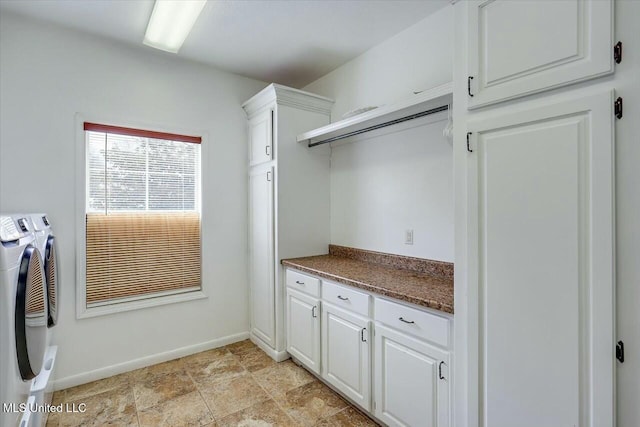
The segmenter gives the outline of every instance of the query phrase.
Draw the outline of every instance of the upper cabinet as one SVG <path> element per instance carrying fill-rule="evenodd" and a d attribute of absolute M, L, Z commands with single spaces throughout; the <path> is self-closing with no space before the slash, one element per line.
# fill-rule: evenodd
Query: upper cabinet
<path fill-rule="evenodd" d="M 249 138 L 250 142 L 249 151 L 250 158 L 249 163 L 250 166 L 265 162 L 272 160 L 273 121 L 274 111 L 271 107 L 255 116 L 249 123 Z"/>
<path fill-rule="evenodd" d="M 560 0 L 556 1 L 472 0 L 468 3 L 468 104 L 471 109 L 563 86 L 608 74 L 613 72 L 613 0 Z"/>

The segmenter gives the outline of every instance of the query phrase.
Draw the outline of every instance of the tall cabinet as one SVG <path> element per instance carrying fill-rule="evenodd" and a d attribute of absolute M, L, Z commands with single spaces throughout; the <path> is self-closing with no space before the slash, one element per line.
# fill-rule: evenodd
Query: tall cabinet
<path fill-rule="evenodd" d="M 613 426 L 615 415 L 614 232 L 614 116 L 615 87 L 583 83 L 614 72 L 613 2 L 608 0 L 579 0 L 556 2 L 473 0 L 456 5 L 456 19 L 466 23 L 467 44 L 458 66 L 467 73 L 458 77 L 454 103 L 468 110 L 457 116 L 465 125 L 460 130 L 456 168 L 462 168 L 466 215 L 464 223 L 456 223 L 466 236 L 465 262 L 455 261 L 466 272 L 465 287 L 456 277 L 456 307 L 466 307 L 467 366 L 455 372 L 469 372 L 458 388 L 468 390 L 466 401 L 468 417 L 464 424 L 470 427 Z M 570 86 L 583 81 L 579 89 Z"/>
<path fill-rule="evenodd" d="M 248 117 L 249 232 L 250 338 L 275 360 L 283 360 L 288 357 L 285 350 L 284 319 L 285 308 L 284 271 L 280 264 L 281 259 L 326 253 L 330 233 L 329 214 L 329 146 L 308 151 L 307 145 L 296 143 L 296 136 L 304 131 L 329 124 L 333 100 L 276 84 L 271 84 L 242 105 Z"/>

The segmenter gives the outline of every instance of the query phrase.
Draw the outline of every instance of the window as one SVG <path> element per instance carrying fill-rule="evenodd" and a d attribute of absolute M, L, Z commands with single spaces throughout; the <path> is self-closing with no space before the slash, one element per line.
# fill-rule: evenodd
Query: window
<path fill-rule="evenodd" d="M 85 305 L 87 309 L 197 291 L 201 289 L 200 161 L 200 137 L 160 133 L 84 122 L 86 155 L 85 242 L 86 268 Z"/>

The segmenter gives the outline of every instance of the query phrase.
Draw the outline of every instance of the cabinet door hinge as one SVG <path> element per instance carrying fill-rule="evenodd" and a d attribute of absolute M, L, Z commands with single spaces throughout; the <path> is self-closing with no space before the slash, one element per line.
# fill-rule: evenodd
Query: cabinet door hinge
<path fill-rule="evenodd" d="M 623 42 L 619 41 L 614 45 L 614 57 L 615 63 L 620 64 L 622 60 L 622 43 Z"/>
<path fill-rule="evenodd" d="M 622 341 L 618 341 L 617 345 L 616 346 L 616 355 L 617 361 L 618 359 L 620 363 L 624 363 L 625 358 L 624 351 L 624 344 Z"/>
<path fill-rule="evenodd" d="M 614 111 L 615 117 L 620 120 L 623 116 L 623 98 L 619 97 L 618 97 L 614 103 Z"/>

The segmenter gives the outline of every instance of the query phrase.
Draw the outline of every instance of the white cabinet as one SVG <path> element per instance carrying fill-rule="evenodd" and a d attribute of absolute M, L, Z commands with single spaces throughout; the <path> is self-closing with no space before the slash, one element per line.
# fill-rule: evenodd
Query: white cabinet
<path fill-rule="evenodd" d="M 298 360 L 311 370 L 319 374 L 320 372 L 320 301 L 316 298 L 288 288 L 286 296 L 287 300 L 286 308 L 287 344 L 287 351 Z"/>
<path fill-rule="evenodd" d="M 274 237 L 273 214 L 274 207 L 273 190 L 273 167 L 266 167 L 252 170 L 249 177 L 249 199 L 250 272 L 251 332 L 271 346 L 275 346 L 275 314 L 273 309 L 275 298 L 275 280 L 273 259 L 274 253 Z"/>
<path fill-rule="evenodd" d="M 345 394 L 364 409 L 369 411 L 371 407 L 370 366 L 370 320 L 366 318 L 324 302 L 322 309 L 322 377 L 329 383 Z"/>
<path fill-rule="evenodd" d="M 390 426 L 423 427 L 449 427 L 451 423 L 451 340 L 452 321 L 450 315 L 378 297 L 364 291 L 289 269 L 286 273 L 287 281 L 287 349 L 291 355 L 313 372 L 320 373 L 321 379 L 343 394 L 362 409 Z M 321 314 L 320 319 L 314 317 L 319 307 Z M 375 323 L 370 318 L 373 307 Z M 322 292 L 322 301 L 318 300 L 318 292 Z"/>
<path fill-rule="evenodd" d="M 468 107 L 473 108 L 593 78 L 613 72 L 613 0 L 570 0 L 548 1 L 524 0 L 471 0 L 467 2 L 468 20 Z"/>
<path fill-rule="evenodd" d="M 375 323 L 375 400 L 376 404 L 375 416 L 390 426 L 435 427 L 450 426 L 450 383 L 449 376 L 450 356 L 447 352 L 380 324 Z"/>
<path fill-rule="evenodd" d="M 272 150 L 274 110 L 270 108 L 256 115 L 249 123 L 249 164 L 254 165 L 272 160 L 273 150 Z"/>
<path fill-rule="evenodd" d="M 250 338 L 268 354 L 279 361 L 288 357 L 285 347 L 285 283 L 284 270 L 280 264 L 280 259 L 317 254 L 326 251 L 330 234 L 329 217 L 329 147 L 321 147 L 317 150 L 308 150 L 306 145 L 296 143 L 296 135 L 307 130 L 329 124 L 332 100 L 309 93 L 275 84 L 271 84 L 242 105 L 248 117 L 249 197 L 249 258 L 250 322 Z"/>
<path fill-rule="evenodd" d="M 478 315 L 470 320 L 477 327 L 478 353 L 476 366 L 469 367 L 472 377 L 468 388 L 478 390 L 479 425 L 483 427 L 612 426 L 614 418 L 614 279 L 613 216 L 614 197 L 613 92 L 606 91 L 589 96 L 560 95 L 530 102 L 502 115 L 480 115 L 468 121 L 472 153 L 467 153 L 468 163 L 469 299 L 478 305 L 470 312 Z"/>

